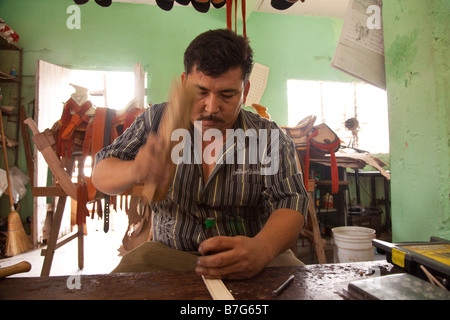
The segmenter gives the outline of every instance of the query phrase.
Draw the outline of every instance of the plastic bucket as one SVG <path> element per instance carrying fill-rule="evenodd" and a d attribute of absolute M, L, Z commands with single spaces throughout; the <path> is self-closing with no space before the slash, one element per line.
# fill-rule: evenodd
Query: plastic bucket
<path fill-rule="evenodd" d="M 370 228 L 353 226 L 347 226 L 345 227 L 341 227 L 333 228 L 332 230 L 334 245 L 334 262 L 337 263 L 349 262 L 368 261 L 374 261 L 374 248 L 372 245 L 372 239 L 374 239 L 376 235 L 375 230 Z"/>

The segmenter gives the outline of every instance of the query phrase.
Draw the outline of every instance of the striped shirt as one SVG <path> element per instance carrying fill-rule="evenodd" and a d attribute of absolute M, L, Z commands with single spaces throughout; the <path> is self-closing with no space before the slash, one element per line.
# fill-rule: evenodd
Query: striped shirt
<path fill-rule="evenodd" d="M 199 156 L 194 143 L 187 144 L 191 156 L 178 163 L 166 199 L 151 205 L 153 212 L 153 239 L 173 248 L 185 251 L 197 251 L 199 244 L 206 238 L 205 220 L 209 217 L 214 217 L 216 221 L 214 235 L 236 236 L 240 235 L 253 237 L 262 229 L 270 214 L 278 209 L 285 208 L 296 210 L 301 214 L 305 214 L 308 206 L 308 197 L 298 170 L 295 155 L 295 147 L 291 139 L 272 121 L 265 119 L 254 113 L 242 109 L 233 127 L 234 132 L 251 132 L 245 140 L 234 138 L 227 140 L 208 180 L 205 184 L 201 161 L 195 161 L 195 156 Z M 166 104 L 155 104 L 137 117 L 136 121 L 120 136 L 111 144 L 97 153 L 95 163 L 107 157 L 115 157 L 125 160 L 133 160 L 141 146 L 145 143 L 147 134 L 155 129 Z M 194 125 L 189 131 L 190 141 L 194 142 Z M 256 140 L 258 145 L 256 155 L 254 145 Z"/>

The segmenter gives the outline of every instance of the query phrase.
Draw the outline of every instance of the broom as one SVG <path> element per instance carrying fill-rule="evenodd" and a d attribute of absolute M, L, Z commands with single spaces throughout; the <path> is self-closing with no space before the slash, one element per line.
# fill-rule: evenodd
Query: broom
<path fill-rule="evenodd" d="M 4 131 L 2 114 L 0 109 L 0 120 L 2 140 L 2 144 L 5 161 L 6 172 L 8 185 L 8 190 L 11 208 L 11 212 L 8 216 L 8 231 L 6 243 L 5 256 L 13 256 L 21 253 L 26 251 L 31 248 L 31 244 L 29 239 L 27 235 L 24 230 L 19 214 L 15 210 L 13 201 L 11 183 L 10 179 L 8 163 L 6 147 Z"/>

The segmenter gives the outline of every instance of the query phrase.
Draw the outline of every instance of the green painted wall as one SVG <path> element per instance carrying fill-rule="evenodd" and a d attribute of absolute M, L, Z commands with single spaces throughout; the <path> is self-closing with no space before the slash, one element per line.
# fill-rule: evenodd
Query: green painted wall
<path fill-rule="evenodd" d="M 34 75 L 36 59 L 40 59 L 72 68 L 132 70 L 134 62 L 141 62 L 144 68 L 149 74 L 148 96 L 151 103 L 161 102 L 166 98 L 171 79 L 178 76 L 183 70 L 182 55 L 189 42 L 198 34 L 209 29 L 226 27 L 225 9 L 212 9 L 206 14 L 199 13 L 191 7 L 175 6 L 169 13 L 155 6 L 138 4 L 114 3 L 110 8 L 102 8 L 92 1 L 81 7 L 81 30 L 69 30 L 66 26 L 66 21 L 70 15 L 65 10 L 74 2 L 70 0 L 4 0 L 0 5 L 0 16 L 14 27 L 21 36 L 20 45 L 25 48 L 24 74 L 28 76 Z M 286 80 L 290 78 L 320 80 L 351 81 L 350 77 L 329 67 L 344 22 L 339 19 L 279 15 L 254 12 L 247 19 L 247 33 L 255 52 L 255 61 L 272 67 L 268 87 L 261 103 L 269 107 L 275 121 L 283 124 L 287 123 L 287 111 Z"/>
<path fill-rule="evenodd" d="M 0 0 L 0 15 L 20 36 L 19 45 L 24 48 L 23 98 L 22 102 L 26 107 L 34 98 L 36 61 L 40 59 L 71 68 L 111 70 L 133 70 L 134 62 L 141 62 L 148 75 L 148 98 L 150 103 L 157 103 L 165 100 L 172 79 L 183 71 L 182 56 L 187 45 L 196 35 L 206 30 L 226 27 L 226 15 L 224 9 L 210 9 L 208 13 L 200 13 L 191 7 L 175 6 L 169 13 L 155 6 L 138 4 L 114 3 L 110 8 L 102 8 L 93 1 L 81 6 L 81 30 L 69 30 L 65 24 L 71 14 L 65 12 L 69 6 L 74 4 L 72 0 Z M 247 18 L 247 33 L 255 52 L 255 61 L 270 66 L 269 84 L 260 104 L 267 106 L 273 119 L 281 125 L 288 124 L 286 83 L 289 78 L 313 80 L 353 81 L 353 79 L 329 66 L 337 44 L 343 23 L 341 19 L 279 15 L 254 12 Z M 26 199 L 22 201 L 19 212 L 23 218 L 32 214 L 32 198 L 29 191 Z M 9 210 L 6 197 L 0 197 L 0 216 L 6 216 Z M 19 152 L 19 167 L 26 172 L 23 148 Z M 242 21 L 238 19 L 238 31 L 242 30 Z"/>
<path fill-rule="evenodd" d="M 313 17 L 280 15 L 253 12 L 249 20 L 249 34 L 255 53 L 255 60 L 260 63 L 271 67 L 266 92 L 263 97 L 261 104 L 269 108 L 269 112 L 274 120 L 280 124 L 286 125 L 288 117 L 287 102 L 287 80 L 292 79 L 342 81 L 355 81 L 355 79 L 333 69 L 330 66 L 343 25 L 343 20 Z"/>
<path fill-rule="evenodd" d="M 391 186 L 393 241 L 427 240 L 431 234 L 450 238 L 449 178 L 449 114 L 448 85 L 449 75 L 448 58 L 450 1 L 446 0 L 385 0 L 383 10 L 384 20 L 391 151 L 390 168 L 392 176 Z M 148 96 L 150 102 L 155 103 L 165 100 L 171 79 L 182 73 L 182 55 L 186 46 L 194 36 L 208 29 L 226 27 L 225 10 L 211 10 L 205 15 L 189 7 L 176 7 L 168 13 L 155 6 L 115 3 L 109 8 L 101 8 L 92 1 L 81 7 L 81 30 L 70 30 L 66 28 L 67 7 L 73 4 L 73 0 L 1 0 L 0 5 L 0 16 L 18 32 L 21 38 L 19 43 L 24 49 L 24 89 L 22 102 L 25 106 L 34 99 L 34 77 L 36 60 L 40 59 L 72 68 L 115 70 L 132 70 L 134 62 L 141 62 L 149 75 Z M 267 107 L 274 120 L 281 124 L 287 124 L 286 81 L 291 78 L 316 80 L 351 81 L 351 78 L 329 67 L 343 24 L 343 20 L 324 18 L 279 15 L 253 12 L 247 20 L 247 32 L 255 52 L 255 61 L 271 67 L 268 86 L 261 103 Z M 32 199 L 29 194 L 21 204 L 20 212 L 23 218 L 32 214 Z M 0 197 L 1 217 L 10 212 L 6 197 Z M 19 150 L 19 167 L 26 172 L 23 150 Z"/>
<path fill-rule="evenodd" d="M 450 239 L 449 172 L 449 137 L 450 116 L 449 99 L 449 74 L 450 0 L 385 0 L 383 4 L 383 11 L 385 38 L 387 86 L 389 105 L 390 155 L 393 241 L 428 240 L 430 236 L 435 235 Z"/>

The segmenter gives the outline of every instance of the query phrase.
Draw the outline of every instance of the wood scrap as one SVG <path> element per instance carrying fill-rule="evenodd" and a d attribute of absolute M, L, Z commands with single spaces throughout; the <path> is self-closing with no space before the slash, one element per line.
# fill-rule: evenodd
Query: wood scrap
<path fill-rule="evenodd" d="M 214 300 L 235 300 L 233 296 L 229 290 L 226 287 L 221 279 L 206 279 L 202 274 L 202 278 L 211 296 Z"/>

